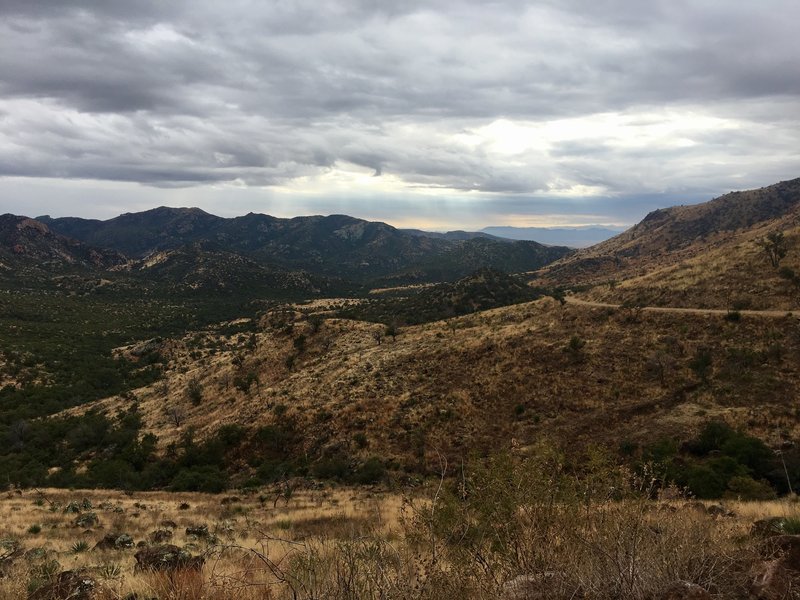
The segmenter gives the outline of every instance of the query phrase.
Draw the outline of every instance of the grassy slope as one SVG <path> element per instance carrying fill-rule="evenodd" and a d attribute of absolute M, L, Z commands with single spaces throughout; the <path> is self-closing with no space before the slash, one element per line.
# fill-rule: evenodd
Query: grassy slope
<path fill-rule="evenodd" d="M 403 329 L 395 342 L 385 339 L 379 346 L 372 334 L 384 326 L 343 320 L 327 320 L 316 334 L 303 319 L 294 324 L 294 333 L 267 325 L 256 335 L 255 350 L 246 350 L 247 336 L 228 338 L 222 346 L 215 336 L 188 338 L 172 348 L 166 396 L 162 385 L 136 391 L 147 428 L 157 433 L 162 443 L 176 440 L 188 425 L 208 434 L 224 423 L 251 425 L 280 424 L 292 419 L 301 435 L 299 443 L 312 457 L 343 450 L 355 456 L 376 455 L 394 460 L 397 468 L 436 470 L 438 451 L 453 457 L 488 452 L 514 440 L 523 447 L 546 435 L 573 446 L 599 442 L 615 446 L 623 440 L 646 443 L 666 434 L 687 438 L 708 418 L 720 415 L 774 442 L 781 429 L 789 436 L 799 433 L 795 406 L 800 385 L 800 327 L 796 319 L 745 319 L 733 324 L 718 316 L 643 314 L 561 305 L 547 299 L 458 318 L 454 333 L 445 321 Z M 706 384 L 690 366 L 700 349 L 707 349 L 713 361 Z M 192 378 L 201 381 L 205 394 L 199 407 L 190 403 L 185 389 Z M 238 373 L 253 372 L 260 381 L 246 393 L 232 385 Z M 285 358 L 296 352 L 295 338 L 306 335 L 305 349 L 289 371 Z M 177 428 L 164 410 L 174 405 L 186 413 L 186 421 Z M 565 351 L 573 335 L 586 343 L 578 352 Z M 123 403 L 118 397 L 100 402 L 106 408 L 117 408 Z M 653 365 L 656 360 L 664 365 L 664 382 Z M 366 448 L 354 442 L 359 433 L 366 437 Z"/>

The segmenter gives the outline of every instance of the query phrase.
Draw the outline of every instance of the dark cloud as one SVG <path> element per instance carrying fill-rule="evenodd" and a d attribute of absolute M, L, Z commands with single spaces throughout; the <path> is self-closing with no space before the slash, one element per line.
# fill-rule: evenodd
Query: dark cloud
<path fill-rule="evenodd" d="M 664 200 L 670 193 L 701 195 L 796 176 L 800 161 L 800 38 L 795 32 L 800 6 L 795 0 L 765 0 L 759 3 L 593 0 L 392 2 L 377 0 L 271 2 L 229 1 L 6 0 L 0 4 L 0 175 L 136 182 L 159 187 L 198 186 L 229 182 L 246 186 L 311 186 L 313 194 L 325 194 L 322 182 L 345 163 L 364 168 L 395 192 L 424 193 L 420 202 L 431 202 L 436 193 L 477 195 L 496 207 L 510 207 L 505 197 L 517 197 L 534 212 L 553 201 L 572 212 L 579 210 L 563 198 L 585 194 L 595 213 L 613 214 L 613 198 L 630 198 L 644 207 L 651 196 Z M 492 126 L 510 123 L 499 135 Z"/>

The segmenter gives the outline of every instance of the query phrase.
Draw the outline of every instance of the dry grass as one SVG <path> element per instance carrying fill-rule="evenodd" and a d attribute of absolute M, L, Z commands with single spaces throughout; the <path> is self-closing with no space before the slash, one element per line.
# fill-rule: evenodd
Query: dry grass
<path fill-rule="evenodd" d="M 3 516 L 0 539 L 20 540 L 30 557 L 16 562 L 12 577 L 0 578 L 0 599 L 22 598 L 30 580 L 54 570 L 85 569 L 121 597 L 136 593 L 138 597 L 177 600 L 228 598 L 232 588 L 240 588 L 235 595 L 243 600 L 273 598 L 275 577 L 265 566 L 264 558 L 279 565 L 306 543 L 328 543 L 370 535 L 389 539 L 396 538 L 401 499 L 395 495 L 374 496 L 364 492 L 348 490 L 322 490 L 298 492 L 286 503 L 262 502 L 257 495 L 242 496 L 240 502 L 221 504 L 221 496 L 194 494 L 141 493 L 130 496 L 119 492 L 44 490 L 43 495 L 33 491 L 9 494 L 0 501 L 0 512 Z M 134 572 L 134 550 L 93 550 L 94 545 L 108 532 L 127 533 L 138 542 L 147 539 L 150 532 L 163 528 L 166 520 L 177 524 L 171 543 L 189 548 L 192 553 L 206 555 L 206 565 L 201 573 L 187 571 L 174 574 Z M 62 511 L 68 502 L 85 500 L 91 503 L 100 520 L 99 526 L 84 530 L 73 525 L 76 515 Z M 212 539 L 198 539 L 185 533 L 186 526 L 208 525 Z M 32 524 L 40 524 L 41 532 L 35 535 L 28 531 Z M 191 505 L 187 511 L 178 508 L 183 502 Z M 75 550 L 82 541 L 89 548 Z"/>
<path fill-rule="evenodd" d="M 679 315 L 559 305 L 551 298 L 401 330 L 397 340 L 376 344 L 372 334 L 380 325 L 334 319 L 325 320 L 317 332 L 298 314 L 291 334 L 268 326 L 255 334 L 255 348 L 247 349 L 245 336 L 222 337 L 197 333 L 169 345 L 170 363 L 164 382 L 134 391 L 147 431 L 157 434 L 161 450 L 192 426 L 202 438 L 228 422 L 253 427 L 291 421 L 300 435 L 296 455 L 320 456 L 328 446 L 337 445 L 356 460 L 376 456 L 396 464 L 401 472 L 434 473 L 439 451 L 455 461 L 471 452 L 489 452 L 503 439 L 526 447 L 545 434 L 576 447 L 595 442 L 615 446 L 622 440 L 645 443 L 664 435 L 688 439 L 709 418 L 722 418 L 770 441 L 780 430 L 791 437 L 800 435 L 795 405 L 800 389 L 800 332 L 796 319 L 758 319 L 745 316 L 739 323 L 727 323 L 721 315 Z M 714 362 L 708 384 L 701 385 L 689 365 L 699 348 L 709 348 Z M 115 397 L 73 410 L 100 408 L 113 415 L 133 400 Z M 246 393 L 231 384 L 238 372 L 253 372 L 259 381 Z M 289 370 L 284 361 L 293 351 L 293 338 L 305 334 L 306 349 Z M 185 391 L 192 378 L 201 381 L 205 395 L 196 407 Z M 577 354 L 564 351 L 573 336 L 586 343 Z M 665 359 L 663 378 L 651 371 L 653 357 Z M 176 407 L 184 417 L 178 426 L 164 408 Z M 732 352 L 751 353 L 751 364 L 739 364 Z"/>
<path fill-rule="evenodd" d="M 571 504 L 563 499 L 554 505 L 542 502 L 548 490 L 522 485 L 528 500 L 513 509 L 511 520 L 500 520 L 505 495 L 480 509 L 478 499 L 452 504 L 431 501 L 436 485 L 410 503 L 393 494 L 376 495 L 346 489 L 301 492 L 285 506 L 274 507 L 250 495 L 240 502 L 221 506 L 219 497 L 195 494 L 141 493 L 133 497 L 114 492 L 45 490 L 45 497 L 31 491 L 9 494 L 0 501 L 0 511 L 4 516 L 0 539 L 18 539 L 29 554 L 16 560 L 7 577 L 0 578 L 0 600 L 24 598 L 28 590 L 62 569 L 83 569 L 110 590 L 109 598 L 156 598 L 160 600 L 261 600 L 329 598 L 516 598 L 514 589 L 545 594 L 551 598 L 568 598 L 579 592 L 589 598 L 647 599 L 674 580 L 697 581 L 721 598 L 745 598 L 750 568 L 757 558 L 748 534 L 752 520 L 769 516 L 794 516 L 800 514 L 797 502 L 729 503 L 737 517 L 715 517 L 682 502 L 660 503 L 642 499 Z M 75 542 L 86 541 L 90 547 L 109 531 L 127 532 L 138 542 L 167 519 L 177 524 L 173 542 L 207 558 L 202 572 L 135 573 L 133 550 L 74 550 Z M 50 507 L 85 498 L 91 502 L 100 516 L 100 526 L 86 532 L 71 525 L 74 516 Z M 210 542 L 185 536 L 184 527 L 203 523 L 220 539 Z M 481 510 L 489 510 L 498 519 L 478 528 Z M 467 508 L 480 510 L 467 520 L 451 511 Z M 40 534 L 27 533 L 32 522 L 43 526 Z M 183 501 L 192 505 L 188 511 L 177 508 Z"/>

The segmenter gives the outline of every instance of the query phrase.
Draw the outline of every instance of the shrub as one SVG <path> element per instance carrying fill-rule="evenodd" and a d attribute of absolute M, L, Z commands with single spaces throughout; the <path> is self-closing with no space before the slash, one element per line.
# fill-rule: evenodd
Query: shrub
<path fill-rule="evenodd" d="M 730 479 L 728 483 L 728 490 L 725 494 L 726 497 L 731 497 L 749 501 L 773 500 L 776 496 L 776 493 L 767 483 L 755 480 L 751 477 L 747 476 L 737 476 Z"/>
<path fill-rule="evenodd" d="M 382 462 L 376 457 L 371 457 L 361 465 L 354 475 L 353 479 L 356 483 L 364 485 L 377 483 L 386 477 L 386 468 Z"/>
<path fill-rule="evenodd" d="M 192 491 L 212 493 L 219 493 L 223 491 L 227 488 L 227 476 L 216 466 L 205 465 L 182 469 L 174 478 L 168 487 L 172 491 Z"/>
<path fill-rule="evenodd" d="M 192 404 L 196 406 L 200 404 L 202 400 L 203 394 L 203 387 L 200 381 L 196 378 L 192 378 L 189 382 L 187 388 L 187 395 L 192 403 Z"/>
<path fill-rule="evenodd" d="M 41 526 L 38 524 L 32 524 L 32 525 L 28 527 L 27 531 L 29 534 L 36 535 L 40 533 L 41 531 Z"/>

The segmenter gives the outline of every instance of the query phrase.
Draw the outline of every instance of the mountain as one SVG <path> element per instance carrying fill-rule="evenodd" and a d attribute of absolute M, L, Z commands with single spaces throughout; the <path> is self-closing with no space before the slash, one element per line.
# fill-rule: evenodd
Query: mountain
<path fill-rule="evenodd" d="M 562 247 L 547 247 L 531 241 L 506 242 L 482 235 L 441 237 L 410 234 L 380 222 L 370 222 L 343 215 L 297 217 L 285 219 L 254 213 L 230 219 L 214 216 L 197 209 L 163 207 L 139 213 L 130 213 L 105 221 L 42 217 L 38 218 L 54 231 L 79 239 L 86 243 L 112 248 L 133 257 L 143 258 L 151 253 L 172 250 L 197 242 L 210 242 L 221 250 L 241 254 L 255 261 L 290 270 L 302 270 L 319 275 L 349 279 L 360 282 L 402 282 L 450 280 L 465 276 L 476 269 L 489 267 L 510 271 L 534 270 L 567 254 L 569 249 Z"/>
<path fill-rule="evenodd" d="M 147 285 L 156 284 L 170 292 L 219 293 L 242 295 L 254 294 L 260 296 L 306 298 L 323 294 L 329 295 L 350 294 L 360 291 L 356 286 L 342 281 L 297 270 L 292 271 L 264 264 L 237 253 L 223 250 L 208 242 L 196 242 L 174 250 L 155 252 L 143 259 L 129 262 L 126 270 Z"/>
<path fill-rule="evenodd" d="M 496 237 L 517 240 L 534 240 L 543 244 L 558 245 L 578 248 L 587 247 L 604 241 L 622 232 L 625 228 L 596 226 L 560 227 L 523 227 L 501 226 L 484 227 L 480 232 Z"/>
<path fill-rule="evenodd" d="M 43 273 L 71 269 L 106 269 L 126 263 L 126 258 L 117 251 L 94 247 L 55 233 L 43 223 L 27 217 L 5 214 L 0 216 L 0 271 L 28 269 Z"/>
<path fill-rule="evenodd" d="M 629 301 L 652 305 L 725 308 L 736 304 L 746 308 L 793 309 L 800 297 L 789 271 L 800 271 L 800 178 L 754 190 L 733 192 L 701 204 L 655 210 L 632 228 L 604 242 L 582 250 L 547 267 L 539 273 L 544 283 L 573 286 L 596 286 L 590 296 L 607 301 Z M 774 231 L 783 235 L 787 253 L 780 265 L 772 267 L 762 246 L 763 240 Z"/>
<path fill-rule="evenodd" d="M 459 230 L 444 232 L 434 232 L 416 229 L 400 229 L 401 232 L 420 237 L 428 237 L 436 239 L 442 239 L 454 241 L 467 240 L 477 238 L 491 239 L 497 241 L 510 241 L 506 238 L 501 236 L 492 235 L 484 232 L 468 232 Z M 533 240 L 533 238 L 523 238 L 526 239 Z"/>

